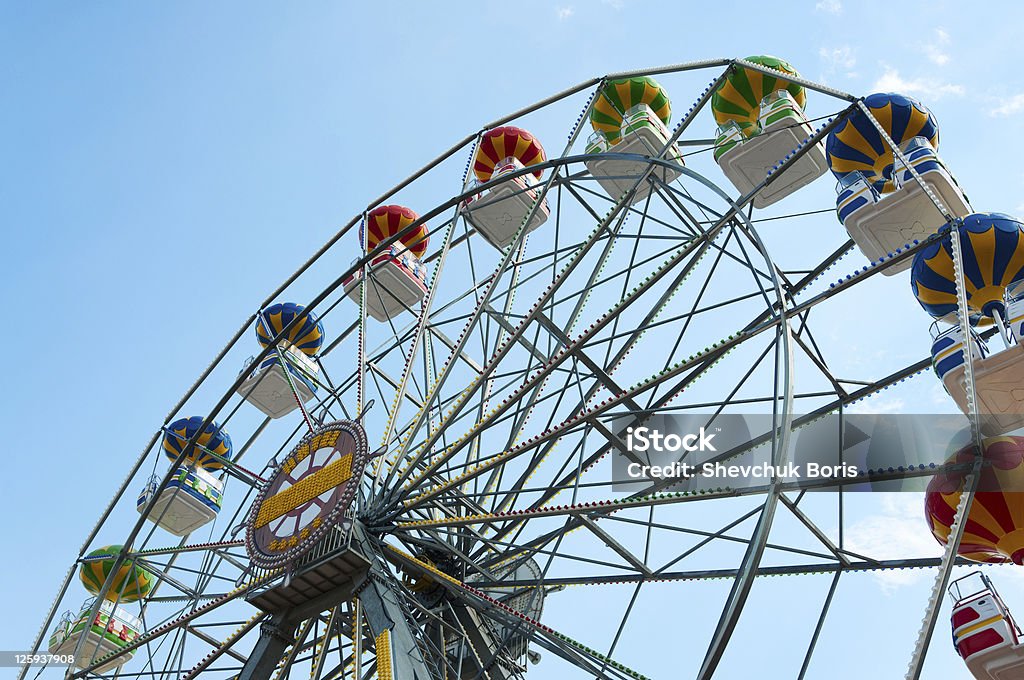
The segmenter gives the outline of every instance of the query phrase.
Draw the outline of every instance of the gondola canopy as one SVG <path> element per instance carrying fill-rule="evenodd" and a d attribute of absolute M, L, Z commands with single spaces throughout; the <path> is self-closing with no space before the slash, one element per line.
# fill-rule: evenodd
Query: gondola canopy
<path fill-rule="evenodd" d="M 829 134 L 826 143 L 826 154 L 830 168 L 839 180 L 851 172 L 861 172 L 869 183 L 880 193 L 888 193 L 895 189 L 893 178 L 895 160 L 892 149 L 866 114 L 858 107 Z M 938 150 L 939 134 L 938 123 L 933 114 L 918 101 L 902 95 L 890 93 L 878 93 L 867 96 L 863 101 L 873 117 L 898 147 L 915 137 L 923 137 L 933 149 Z"/>
<path fill-rule="evenodd" d="M 1024 279 L 1024 224 L 1009 215 L 997 213 L 975 213 L 963 219 L 957 228 L 962 246 L 966 295 L 972 323 L 988 324 L 993 321 L 993 314 L 997 312 L 1005 318 L 1005 296 L 1008 287 Z M 913 292 L 924 309 L 937 319 L 957 312 L 957 305 L 951 236 L 947 231 L 944 238 L 918 252 L 912 264 L 911 281 Z"/>
<path fill-rule="evenodd" d="M 203 427 L 204 416 L 193 416 L 186 418 L 182 418 L 172 423 L 165 428 L 162 444 L 162 448 L 166 458 L 176 461 L 192 438 L 196 437 L 194 444 L 188 447 L 182 464 L 188 466 L 197 466 L 208 471 L 223 469 L 224 463 L 212 454 L 224 459 L 230 459 L 233 450 L 230 437 L 217 423 L 212 421 Z"/>
<path fill-rule="evenodd" d="M 483 135 L 475 153 L 473 164 L 473 172 L 482 183 L 490 180 L 497 164 L 507 158 L 517 158 L 525 168 L 546 161 L 546 154 L 538 139 L 526 130 L 512 126 L 503 126 L 492 129 Z M 537 179 L 541 178 L 543 171 L 537 168 L 533 173 Z"/>
<path fill-rule="evenodd" d="M 372 251 L 382 242 L 400 233 L 419 218 L 418 214 L 409 208 L 398 205 L 384 205 L 376 208 L 367 215 L 366 229 L 367 243 L 367 251 Z M 419 258 L 425 254 L 429 241 L 429 234 L 426 224 L 421 224 L 398 239 L 410 253 Z"/>
<path fill-rule="evenodd" d="M 602 133 L 611 144 L 616 144 L 621 136 L 621 128 L 626 112 L 635 106 L 643 104 L 648 106 L 654 114 L 667 126 L 671 119 L 671 103 L 663 88 L 652 78 L 645 76 L 610 80 L 601 90 L 592 108 L 590 115 L 590 122 L 595 131 Z"/>
<path fill-rule="evenodd" d="M 806 92 L 803 86 L 789 81 L 772 74 L 734 64 L 729 70 L 727 77 L 714 92 L 711 102 L 711 110 L 718 125 L 724 125 L 730 121 L 741 123 L 757 123 L 760 113 L 761 101 L 767 96 L 779 90 L 787 91 L 802 110 L 806 105 Z M 786 61 L 770 55 L 758 55 L 745 58 L 747 61 L 788 76 L 799 77 L 799 73 Z"/>
<path fill-rule="evenodd" d="M 266 308 L 257 318 L 256 329 L 257 340 L 263 348 L 268 347 L 278 335 L 298 317 L 300 317 L 284 339 L 308 356 L 315 356 L 324 342 L 324 330 L 321 323 L 314 314 L 305 311 L 304 306 L 293 303 L 277 303 Z"/>
<path fill-rule="evenodd" d="M 966 520 L 965 532 L 958 549 L 958 555 L 979 562 L 1024 564 L 1024 437 L 1003 436 L 986 439 L 983 443 L 985 460 L 990 464 L 982 468 L 979 485 Z M 958 503 L 964 488 L 966 471 L 939 473 L 928 484 L 925 500 L 926 519 L 933 535 L 943 546 L 947 543 Z M 945 462 L 949 464 L 960 463 L 968 467 L 974 458 L 973 445 L 955 453 Z"/>
<path fill-rule="evenodd" d="M 107 601 L 134 602 L 146 596 L 152 589 L 155 579 L 153 574 L 138 563 L 133 563 L 129 560 L 124 560 L 115 573 L 111 584 L 104 596 Z M 112 571 L 117 557 L 122 549 L 122 545 L 111 545 L 94 550 L 84 557 L 79 572 L 80 580 L 88 591 L 94 595 L 98 595 Z"/>

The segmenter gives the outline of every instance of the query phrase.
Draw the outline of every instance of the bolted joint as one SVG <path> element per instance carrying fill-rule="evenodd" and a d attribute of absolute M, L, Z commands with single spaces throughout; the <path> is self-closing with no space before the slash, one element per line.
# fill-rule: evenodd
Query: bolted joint
<path fill-rule="evenodd" d="M 291 626 L 285 626 L 273 621 L 267 621 L 262 624 L 260 628 L 260 637 L 267 639 L 275 639 L 284 642 L 289 645 L 295 642 L 293 634 L 294 630 Z"/>

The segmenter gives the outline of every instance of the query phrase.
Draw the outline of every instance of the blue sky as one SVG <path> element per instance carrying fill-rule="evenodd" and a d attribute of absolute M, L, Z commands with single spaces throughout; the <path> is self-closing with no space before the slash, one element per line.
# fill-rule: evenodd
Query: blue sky
<path fill-rule="evenodd" d="M 0 225 L 4 238 L 0 284 L 10 313 L 1 342 L 5 361 L 0 428 L 10 472 L 3 477 L 0 501 L 18 557 L 4 561 L 5 598 L 15 615 L 0 621 L 0 648 L 27 646 L 70 560 L 134 458 L 169 409 L 258 303 L 351 217 L 388 188 L 484 123 L 578 82 L 608 72 L 700 59 L 768 53 L 785 57 L 807 77 L 859 94 L 889 89 L 918 97 L 932 108 L 942 124 L 942 154 L 979 209 L 1024 214 L 1024 176 L 1017 159 L 1024 118 L 1024 78 L 1016 64 L 1023 8 L 1017 3 L 902 3 L 825 0 L 768 5 L 764 3 L 664 3 L 612 0 L 603 2 L 431 3 L 240 3 L 0 2 L 0 82 L 6 103 L 0 110 Z M 925 354 L 925 319 L 885 318 L 897 349 L 908 338 L 910 359 Z M 918 381 L 878 406 L 897 410 L 918 398 L 933 398 L 934 384 Z M 923 602 L 924 583 L 893 587 L 911 602 Z M 965 677 L 960 667 L 943 666 L 928 677 Z M 935 648 L 951 659 L 941 621 Z M 851 639 L 864 619 L 851 613 Z"/>

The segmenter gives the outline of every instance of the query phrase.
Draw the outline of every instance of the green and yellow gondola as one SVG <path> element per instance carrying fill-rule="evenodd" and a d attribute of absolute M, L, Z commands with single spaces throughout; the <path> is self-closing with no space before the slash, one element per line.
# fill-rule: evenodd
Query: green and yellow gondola
<path fill-rule="evenodd" d="M 671 102 L 664 90 L 654 79 L 646 76 L 611 80 L 603 87 L 594 103 L 590 115 L 590 122 L 594 130 L 603 134 L 611 146 L 617 143 L 621 140 L 621 128 L 626 112 L 638 105 L 647 105 L 658 119 L 667 126 L 671 119 Z"/>
<path fill-rule="evenodd" d="M 144 598 L 152 589 L 155 579 L 154 575 L 140 564 L 125 560 L 114 573 L 112 582 L 104 597 L 108 601 L 134 602 Z M 80 580 L 88 591 L 94 595 L 98 595 L 107 579 L 111 575 L 117 557 L 122 549 L 122 545 L 110 545 L 94 550 L 84 557 L 79 572 Z"/>
<path fill-rule="evenodd" d="M 801 110 L 806 106 L 806 92 L 803 86 L 786 80 L 778 76 L 735 64 L 730 67 L 725 81 L 720 84 L 713 94 L 711 102 L 711 110 L 718 125 L 724 125 L 731 121 L 741 124 L 756 124 L 759 118 L 761 102 L 767 96 L 779 90 L 787 91 Z M 745 58 L 747 61 L 777 71 L 782 74 L 798 78 L 800 74 L 785 60 L 769 55 L 758 55 Z"/>

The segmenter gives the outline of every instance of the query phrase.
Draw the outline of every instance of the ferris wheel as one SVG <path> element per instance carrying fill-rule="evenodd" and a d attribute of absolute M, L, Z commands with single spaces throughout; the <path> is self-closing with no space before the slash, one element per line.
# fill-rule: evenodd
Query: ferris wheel
<path fill-rule="evenodd" d="M 266 678 L 588 678 L 733 677 L 772 668 L 774 677 L 813 677 L 836 588 L 859 573 L 911 568 L 938 568 L 908 677 L 918 677 L 952 567 L 970 560 L 1024 562 L 1013 527 L 978 529 L 970 508 L 980 471 L 963 461 L 930 491 L 927 526 L 946 547 L 942 557 L 881 557 L 853 552 L 843 541 L 843 485 L 936 474 L 913 466 L 826 480 L 824 495 L 777 475 L 747 486 L 665 478 L 623 482 L 615 465 L 642 464 L 625 440 L 653 417 L 683 416 L 709 430 L 729 415 L 760 413 L 769 426 L 707 453 L 705 463 L 730 463 L 756 449 L 783 466 L 800 429 L 932 367 L 982 440 L 1024 426 L 1016 388 L 1023 310 L 1015 298 L 1024 269 L 1019 221 L 977 212 L 938 153 L 938 124 L 924 105 L 895 93 L 858 97 L 806 80 L 781 58 L 753 57 L 697 62 L 595 78 L 482 127 L 353 217 L 311 260 L 262 302 L 156 431 L 74 559 L 33 647 L 54 655 L 46 676 Z M 899 366 L 847 362 L 852 337 L 885 338 L 838 325 L 846 305 L 863 304 L 862 285 L 911 269 L 913 281 L 885 279 L 894 296 L 916 296 L 935 321 L 933 355 Z M 750 652 L 748 623 L 769 620 L 779 605 L 805 617 L 805 625 L 757 632 L 796 651 L 773 662 Z"/>

